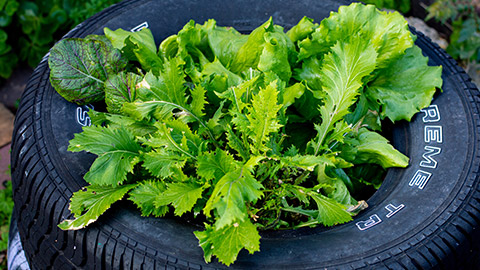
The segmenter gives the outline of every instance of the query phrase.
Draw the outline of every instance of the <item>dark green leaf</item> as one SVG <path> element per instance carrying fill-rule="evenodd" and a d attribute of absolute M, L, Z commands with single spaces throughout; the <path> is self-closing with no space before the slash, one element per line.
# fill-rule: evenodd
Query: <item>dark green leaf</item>
<path fill-rule="evenodd" d="M 136 100 L 137 93 L 136 86 L 143 78 L 137 74 L 131 73 L 122 72 L 109 76 L 105 83 L 105 102 L 107 105 L 107 110 L 112 113 L 119 113 L 124 103 L 131 102 Z"/>
<path fill-rule="evenodd" d="M 58 93 L 69 101 L 82 105 L 101 100 L 104 98 L 103 84 L 110 74 L 115 74 L 122 70 L 125 65 L 125 61 L 121 56 L 118 50 L 114 49 L 111 45 L 98 41 L 73 38 L 62 40 L 51 49 L 49 58 L 50 76 L 50 81 Z"/>

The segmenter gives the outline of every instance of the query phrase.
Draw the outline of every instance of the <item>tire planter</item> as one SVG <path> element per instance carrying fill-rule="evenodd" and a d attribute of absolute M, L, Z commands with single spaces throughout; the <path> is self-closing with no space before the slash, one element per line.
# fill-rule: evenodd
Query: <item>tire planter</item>
<path fill-rule="evenodd" d="M 441 49 L 421 34 L 411 29 L 418 36 L 416 43 L 430 59 L 430 65 L 443 65 L 443 92 L 436 96 L 431 106 L 416 115 L 411 123 L 398 123 L 392 131 L 392 140 L 395 147 L 410 157 L 410 165 L 405 169 L 390 169 L 380 189 L 368 200 L 369 208 L 359 214 L 352 222 L 330 228 L 308 228 L 296 230 L 262 232 L 261 252 L 250 255 L 242 251 L 232 269 L 337 269 L 378 268 L 391 269 L 468 268 L 478 265 L 475 260 L 480 242 L 480 193 L 478 169 L 480 164 L 480 127 L 479 108 L 480 94 L 463 70 Z M 63 231 L 57 228 L 58 222 L 70 216 L 68 205 L 71 194 L 86 184 L 82 178 L 95 158 L 92 154 L 67 152 L 68 141 L 85 125 L 89 125 L 88 106 L 78 106 L 66 101 L 56 93 L 49 83 L 49 70 L 45 57 L 33 74 L 25 90 L 16 118 L 12 149 L 12 175 L 14 188 L 15 211 L 20 237 L 31 269 L 213 269 L 226 267 L 216 262 L 206 264 L 203 259 L 203 252 L 192 232 L 199 228 L 179 218 L 143 218 L 132 204 L 125 202 L 118 203 L 96 222 L 85 229 L 77 231 Z M 98 14 L 73 29 L 66 37 L 83 37 L 89 34 L 101 34 L 103 27 L 131 29 L 148 25 L 158 42 L 179 30 L 190 18 L 200 23 L 209 18 L 217 19 L 218 25 L 232 26 L 241 31 L 248 32 L 272 16 L 275 22 L 288 28 L 304 16 L 312 17 L 318 22 L 341 4 L 349 4 L 343 1 L 304 1 L 293 5 L 287 1 L 237 1 L 229 2 L 201 0 L 144 1 L 125 1 Z"/>

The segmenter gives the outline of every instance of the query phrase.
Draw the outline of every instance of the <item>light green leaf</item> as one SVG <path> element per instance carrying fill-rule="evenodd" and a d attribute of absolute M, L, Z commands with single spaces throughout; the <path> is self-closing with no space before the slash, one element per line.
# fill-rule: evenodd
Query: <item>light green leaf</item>
<path fill-rule="evenodd" d="M 186 212 L 191 211 L 198 199 L 202 197 L 202 193 L 205 187 L 198 184 L 194 182 L 187 182 L 183 183 L 177 182 L 175 183 L 167 184 L 167 189 L 162 193 L 157 195 L 155 199 L 155 206 L 159 207 L 171 204 L 175 209 L 175 215 L 180 216 Z"/>
<path fill-rule="evenodd" d="M 189 145 L 194 145 L 194 142 L 188 140 L 185 134 L 180 130 L 176 130 L 168 126 L 167 127 L 167 123 L 156 123 L 155 125 L 158 129 L 156 133 L 152 134 L 144 143 L 147 145 L 158 149 L 161 148 L 169 152 L 170 155 L 177 155 L 189 157 L 195 159 L 194 155 L 197 149 L 190 149 Z M 167 162 L 165 160 L 161 162 Z M 171 160 L 172 162 L 175 160 Z"/>
<path fill-rule="evenodd" d="M 104 32 L 106 36 L 111 42 L 114 47 L 118 49 L 130 60 L 137 60 L 146 71 L 153 70 L 157 73 L 162 66 L 163 60 L 157 56 L 157 48 L 152 34 L 150 29 L 146 28 L 136 32 L 127 31 L 122 29 L 118 29 L 113 31 L 108 28 L 104 28 Z"/>
<path fill-rule="evenodd" d="M 301 97 L 304 93 L 306 89 L 305 85 L 302 83 L 296 83 L 286 88 L 285 88 L 282 94 L 282 99 L 281 103 L 282 103 L 284 108 L 288 107 L 294 103 L 296 99 Z"/>
<path fill-rule="evenodd" d="M 351 214 L 346 211 L 346 207 L 333 199 L 329 198 L 314 191 L 310 191 L 308 194 L 315 202 L 317 206 L 317 215 L 316 220 L 320 223 L 326 226 L 331 226 L 348 222 L 352 220 Z"/>
<path fill-rule="evenodd" d="M 307 38 L 298 44 L 300 48 L 299 59 L 305 59 L 311 56 L 322 55 L 329 51 L 330 47 L 339 42 L 350 42 L 355 39 L 359 39 L 370 42 L 373 46 L 378 55 L 377 67 L 385 67 L 390 61 L 403 54 L 405 50 L 413 45 L 413 40 L 406 21 L 403 16 L 396 12 L 389 13 L 377 10 L 374 5 L 364 5 L 360 3 L 354 3 L 348 6 L 341 6 L 338 12 L 332 12 L 329 18 L 322 20 L 320 25 L 312 35 L 311 39 Z"/>
<path fill-rule="evenodd" d="M 250 254 L 260 250 L 260 236 L 255 226 L 247 219 L 243 222 L 237 222 L 230 226 L 225 227 L 221 229 L 217 229 L 214 227 L 207 224 L 204 231 L 195 231 L 194 234 L 199 240 L 199 244 L 204 251 L 205 260 L 207 263 L 211 261 L 211 256 L 216 256 L 219 260 L 221 262 L 227 265 L 231 265 L 236 259 L 240 251 L 244 248 L 248 250 Z"/>
<path fill-rule="evenodd" d="M 210 62 L 204 65 L 203 65 L 201 73 L 203 77 L 209 77 L 213 75 L 225 76 L 226 83 L 225 88 L 229 88 L 230 87 L 239 85 L 243 80 L 240 76 L 234 73 L 228 69 L 220 62 L 218 58 L 215 58 L 213 62 Z"/>
<path fill-rule="evenodd" d="M 125 181 L 127 173 L 132 172 L 134 165 L 139 162 L 139 153 L 142 148 L 136 141 L 134 137 L 128 130 L 123 127 L 116 129 L 105 127 L 90 126 L 84 128 L 82 133 L 75 134 L 75 137 L 70 142 L 68 150 L 74 152 L 86 151 L 98 155 L 88 171 L 83 178 L 90 184 L 118 186 Z"/>
<path fill-rule="evenodd" d="M 378 100 L 382 108 L 381 114 L 382 118 L 387 117 L 393 121 L 404 120 L 410 121 L 411 117 L 421 109 L 427 107 L 431 102 L 433 96 L 438 88 L 442 87 L 442 81 L 441 76 L 443 67 L 439 66 L 432 67 L 428 66 L 428 58 L 423 56 L 420 47 L 414 46 L 406 51 L 405 55 L 393 62 L 387 67 L 378 71 L 378 76 L 367 87 L 365 93 L 370 100 L 374 101 Z"/>
<path fill-rule="evenodd" d="M 113 203 L 123 198 L 125 194 L 137 185 L 126 185 L 114 187 L 108 186 L 109 187 L 94 185 L 86 187 L 86 190 L 81 190 L 73 194 L 70 205 L 70 209 L 76 218 L 72 220 L 65 220 L 58 225 L 59 228 L 63 230 L 76 230 L 84 228 L 97 220 L 99 216 L 103 214 Z"/>
<path fill-rule="evenodd" d="M 185 94 L 186 88 L 184 85 L 185 81 L 185 74 L 183 68 L 185 62 L 178 58 L 172 58 L 165 62 L 163 65 L 161 73 L 158 76 L 149 71 L 145 76 L 144 81 L 140 85 L 139 94 L 139 98 L 145 101 L 153 100 L 170 102 L 182 106 L 186 106 L 186 98 Z"/>
<path fill-rule="evenodd" d="M 321 71 L 321 78 L 323 89 L 327 94 L 324 101 L 325 104 L 319 108 L 322 117 L 322 121 L 321 125 L 317 126 L 318 135 L 311 143 L 314 155 L 317 155 L 323 149 L 327 147 L 324 143 L 328 141 L 327 137 L 334 127 L 337 122 L 342 120 L 345 115 L 349 113 L 349 109 L 355 102 L 359 93 L 359 90 L 362 85 L 362 79 L 373 71 L 375 67 L 376 52 L 367 42 L 359 40 L 355 40 L 350 43 L 338 43 L 332 48 L 332 52 L 326 55 L 324 61 Z"/>
<path fill-rule="evenodd" d="M 296 42 L 300 40 L 302 40 L 308 36 L 313 32 L 314 32 L 318 25 L 313 22 L 313 19 L 307 17 L 303 17 L 299 22 L 299 23 L 294 26 L 286 33 L 292 42 Z"/>
<path fill-rule="evenodd" d="M 75 38 L 61 40 L 51 49 L 48 62 L 51 70 L 50 75 L 50 81 L 52 85 L 59 94 L 67 100 L 81 105 L 103 100 L 104 96 L 103 86 L 105 81 L 110 74 L 115 74 L 122 70 L 126 64 L 119 51 L 114 48 L 109 44 L 96 40 L 90 40 Z"/>
<path fill-rule="evenodd" d="M 266 72 L 273 71 L 282 81 L 288 82 L 292 74 L 290 65 L 289 60 L 289 46 L 291 42 L 288 38 L 285 33 L 281 32 L 266 32 L 264 35 L 265 42 L 264 45 L 263 50 L 259 58 L 259 61 L 257 66 L 259 70 Z"/>
<path fill-rule="evenodd" d="M 247 217 L 246 203 L 254 201 L 261 197 L 263 193 L 260 189 L 263 187 L 251 174 L 248 170 L 242 167 L 226 174 L 215 184 L 212 195 L 210 197 L 204 209 L 205 215 L 210 216 L 210 211 L 216 208 L 218 215 L 215 225 L 217 230 L 238 221 L 244 221 Z"/>
<path fill-rule="evenodd" d="M 199 117 L 203 117 L 205 114 L 203 111 L 206 103 L 207 105 L 208 103 L 206 99 L 206 91 L 204 87 L 200 85 L 196 85 L 191 91 L 191 94 L 192 100 L 190 105 L 192 113 Z"/>
<path fill-rule="evenodd" d="M 301 67 L 294 70 L 294 78 L 300 81 L 305 81 L 308 86 L 314 91 L 321 91 L 322 87 L 321 78 L 321 73 L 322 61 L 315 57 L 311 57 L 304 60 Z"/>
<path fill-rule="evenodd" d="M 397 150 L 382 136 L 365 128 L 361 128 L 357 134 L 353 134 L 353 138 L 346 139 L 346 143 L 343 147 L 341 156 L 346 160 L 355 164 L 370 163 L 380 164 L 383 168 L 398 167 L 408 167 L 409 158 Z"/>
<path fill-rule="evenodd" d="M 260 90 L 260 92 L 252 98 L 252 107 L 249 107 L 247 117 L 249 124 L 248 128 L 250 132 L 249 137 L 252 141 L 251 150 L 254 154 L 259 151 L 265 152 L 269 150 L 265 144 L 270 133 L 277 132 L 281 126 L 277 118 L 277 115 L 282 106 L 282 105 L 277 104 L 277 100 L 278 90 L 274 87 L 275 81 Z"/>
<path fill-rule="evenodd" d="M 247 69 L 251 67 L 257 67 L 259 59 L 265 45 L 264 35 L 267 31 L 271 32 L 274 31 L 272 17 L 269 20 L 257 28 L 252 31 L 249 35 L 247 40 L 238 50 L 229 68 L 233 72 L 238 74 Z"/>
<path fill-rule="evenodd" d="M 324 156 L 302 155 L 297 155 L 293 156 L 282 157 L 281 162 L 287 166 L 298 167 L 304 169 L 304 170 L 313 171 L 315 167 L 321 164 L 323 165 L 327 165 L 332 166 L 334 165 L 330 158 Z"/>
<path fill-rule="evenodd" d="M 120 28 L 114 31 L 106 27 L 104 30 L 105 36 L 110 40 L 112 44 L 116 49 L 123 50 L 126 46 L 126 40 L 129 39 L 133 43 L 138 46 L 143 46 L 156 55 L 157 50 L 153 35 L 152 36 L 151 30 L 147 28 L 143 28 L 142 30 L 135 32 L 127 31 Z"/>
<path fill-rule="evenodd" d="M 229 67 L 240 48 L 248 39 L 248 35 L 243 35 L 231 27 L 220 27 L 215 25 L 213 28 L 207 29 L 208 41 L 211 49 L 216 58 L 218 58 L 225 67 Z"/>
<path fill-rule="evenodd" d="M 152 215 L 156 217 L 161 217 L 165 215 L 168 211 L 168 207 L 164 206 L 157 207 L 154 202 L 157 195 L 165 191 L 165 184 L 159 181 L 147 180 L 140 183 L 139 185 L 129 192 L 129 200 L 135 203 L 140 209 L 143 216 L 148 216 Z"/>
<path fill-rule="evenodd" d="M 236 170 L 238 167 L 238 165 L 234 158 L 229 154 L 227 152 L 217 148 L 215 152 L 205 152 L 197 157 L 197 174 L 204 179 L 209 180 L 215 179 L 218 181 L 225 175 L 232 171 Z"/>
<path fill-rule="evenodd" d="M 188 157 L 179 155 L 175 152 L 169 151 L 163 148 L 159 148 L 143 155 L 143 167 L 147 169 L 151 174 L 157 177 L 164 179 L 171 176 L 174 172 L 174 168 L 181 169 L 185 164 Z"/>

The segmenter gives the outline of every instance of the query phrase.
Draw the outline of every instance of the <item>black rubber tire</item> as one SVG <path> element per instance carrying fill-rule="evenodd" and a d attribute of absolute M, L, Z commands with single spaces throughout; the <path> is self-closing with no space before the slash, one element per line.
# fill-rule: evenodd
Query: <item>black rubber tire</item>
<path fill-rule="evenodd" d="M 9 235 L 7 251 L 7 269 L 12 270 L 30 270 L 20 238 L 17 225 L 17 211 L 14 211 L 12 215 L 9 230 Z"/>
<path fill-rule="evenodd" d="M 478 226 L 480 222 L 480 193 L 478 169 L 480 164 L 480 145 L 479 92 L 463 70 L 441 49 L 421 34 L 411 30 L 418 36 L 416 43 L 430 59 L 430 64 L 443 66 L 444 91 L 436 96 L 430 109 L 415 116 L 412 122 L 397 124 L 392 135 L 395 146 L 410 157 L 412 163 L 407 169 L 389 169 L 383 185 L 368 201 L 370 207 L 357 216 L 353 222 L 328 229 L 318 228 L 262 233 L 261 251 L 251 255 L 241 252 L 237 261 L 231 268 L 254 269 L 355 269 L 359 268 L 410 269 L 428 269 L 432 268 L 455 269 L 476 267 L 480 240 Z M 16 118 L 12 149 L 12 175 L 18 227 L 27 258 L 32 269 L 209 269 L 225 267 L 217 262 L 206 264 L 203 259 L 203 253 L 192 231 L 199 228 L 180 219 L 142 218 L 133 205 L 127 202 L 118 203 L 96 222 L 86 229 L 77 231 L 60 231 L 56 225 L 62 220 L 69 217 L 68 203 L 71 195 L 85 184 L 82 178 L 95 156 L 83 153 L 66 152 L 68 142 L 88 121 L 84 114 L 86 109 L 67 102 L 54 91 L 48 80 L 49 70 L 45 58 L 32 75 L 22 99 Z M 67 36 L 83 37 L 92 33 L 101 34 L 104 26 L 114 29 L 121 27 L 128 29 L 147 21 L 158 42 L 167 36 L 176 32 L 191 18 L 200 23 L 209 18 L 215 18 L 219 25 L 229 25 L 246 32 L 259 25 L 272 15 L 276 23 L 289 27 L 305 15 L 319 21 L 344 1 L 303 1 L 293 5 L 288 1 L 269 0 L 265 1 L 192 1 L 184 0 L 152 1 L 124 1 L 104 11 L 75 28 Z"/>

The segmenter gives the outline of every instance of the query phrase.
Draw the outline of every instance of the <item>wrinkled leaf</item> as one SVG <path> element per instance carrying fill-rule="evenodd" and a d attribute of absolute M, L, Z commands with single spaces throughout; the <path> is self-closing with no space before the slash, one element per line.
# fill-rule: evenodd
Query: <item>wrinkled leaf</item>
<path fill-rule="evenodd" d="M 96 40 L 86 40 L 77 38 L 63 39 L 51 49 L 48 62 L 51 70 L 50 75 L 50 81 L 52 85 L 60 95 L 70 102 L 74 102 L 80 105 L 87 104 L 104 99 L 104 94 L 103 85 L 110 74 L 115 74 L 122 70 L 126 65 L 126 61 L 121 56 L 120 52 L 107 43 Z"/>

